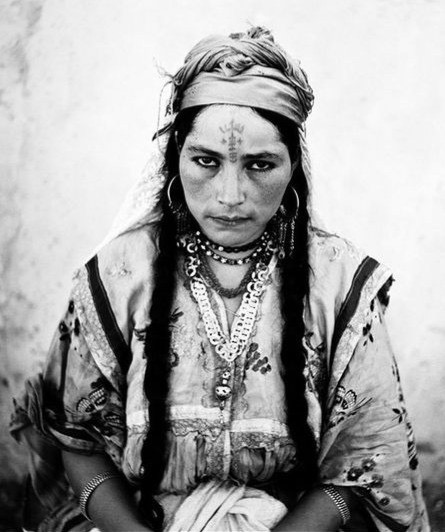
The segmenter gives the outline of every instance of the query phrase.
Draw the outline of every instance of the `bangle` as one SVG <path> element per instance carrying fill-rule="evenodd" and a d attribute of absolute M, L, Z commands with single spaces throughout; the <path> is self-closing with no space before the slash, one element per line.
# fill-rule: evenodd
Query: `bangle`
<path fill-rule="evenodd" d="M 334 486 L 330 485 L 325 485 L 321 488 L 330 498 L 335 505 L 342 519 L 342 525 L 345 525 L 349 520 L 351 516 L 348 506 L 343 498 L 340 494 L 335 488 Z"/>
<path fill-rule="evenodd" d="M 108 479 L 112 478 L 119 477 L 119 473 L 111 471 L 105 471 L 107 472 L 100 473 L 93 477 L 83 488 L 79 497 L 79 505 L 81 513 L 90 521 L 91 520 L 87 512 L 87 505 L 92 494 L 98 486 Z"/>

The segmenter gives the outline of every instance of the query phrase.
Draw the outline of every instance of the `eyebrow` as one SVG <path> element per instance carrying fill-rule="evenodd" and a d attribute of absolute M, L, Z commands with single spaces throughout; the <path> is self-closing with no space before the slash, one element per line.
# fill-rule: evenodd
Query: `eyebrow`
<path fill-rule="evenodd" d="M 217 157 L 222 157 L 223 155 L 222 154 L 218 152 L 205 147 L 201 145 L 191 145 L 186 148 L 186 151 L 194 153 L 205 153 L 212 156 Z"/>
<path fill-rule="evenodd" d="M 208 155 L 215 157 L 224 157 L 224 155 L 219 152 L 213 150 L 204 146 L 200 145 L 191 145 L 186 148 L 187 151 L 193 153 L 205 153 Z M 243 155 L 242 158 L 247 159 L 264 159 L 262 158 L 271 159 L 281 159 L 280 155 L 274 152 L 268 151 L 263 151 L 255 153 L 251 153 Z"/>

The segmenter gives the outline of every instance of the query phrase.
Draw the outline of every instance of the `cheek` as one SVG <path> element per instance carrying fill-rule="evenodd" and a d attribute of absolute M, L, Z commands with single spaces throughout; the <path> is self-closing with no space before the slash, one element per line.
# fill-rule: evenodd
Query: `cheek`
<path fill-rule="evenodd" d="M 197 215 L 207 203 L 211 195 L 211 192 L 208 181 L 200 177 L 193 162 L 187 161 L 182 161 L 179 168 L 180 176 L 186 202 L 189 209 L 193 214 Z"/>
<path fill-rule="evenodd" d="M 191 192 L 198 192 L 201 188 L 202 182 L 199 178 L 194 170 L 194 166 L 193 162 L 185 160 L 180 162 L 179 170 L 180 174 L 180 177 L 184 191 L 186 195 L 190 195 Z"/>
<path fill-rule="evenodd" d="M 265 209 L 270 210 L 276 210 L 279 206 L 291 178 L 286 175 L 271 176 L 271 179 L 265 181 L 258 187 L 258 191 L 261 198 L 261 201 Z"/>

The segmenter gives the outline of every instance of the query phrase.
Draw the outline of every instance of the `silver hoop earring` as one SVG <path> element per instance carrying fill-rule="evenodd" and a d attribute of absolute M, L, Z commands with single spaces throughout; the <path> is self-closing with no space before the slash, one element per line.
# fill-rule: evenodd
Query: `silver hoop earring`
<path fill-rule="evenodd" d="M 174 201 L 172 197 L 172 192 L 173 184 L 179 176 L 175 175 L 168 184 L 166 192 L 168 202 L 168 206 L 174 217 L 176 221 L 176 231 L 178 235 L 183 234 L 187 232 L 189 228 L 189 222 L 188 209 L 183 201 Z"/>
<path fill-rule="evenodd" d="M 286 198 L 286 193 L 290 188 L 293 197 L 291 201 L 293 204 L 290 208 L 286 207 L 283 202 L 280 206 L 279 210 L 281 215 L 288 220 L 295 219 L 297 218 L 300 204 L 298 193 L 294 187 L 290 186 L 286 191 L 284 195 L 283 200 Z"/>
<path fill-rule="evenodd" d="M 168 205 L 171 211 L 175 214 L 182 208 L 183 208 L 183 206 L 179 201 L 175 206 L 175 204 L 172 199 L 172 188 L 173 184 L 178 177 L 180 176 L 176 175 L 169 181 L 166 192 L 168 201 Z"/>

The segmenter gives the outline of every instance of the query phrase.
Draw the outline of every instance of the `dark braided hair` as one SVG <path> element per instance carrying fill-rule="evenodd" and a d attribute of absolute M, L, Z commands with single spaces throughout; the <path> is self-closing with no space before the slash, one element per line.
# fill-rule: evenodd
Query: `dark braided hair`
<path fill-rule="evenodd" d="M 159 253 L 154 265 L 154 287 L 145 347 L 147 365 L 144 381 L 145 393 L 149 403 L 150 428 L 142 449 L 142 463 L 145 471 L 143 481 L 140 509 L 153 528 L 160 529 L 162 525 L 162 509 L 154 500 L 152 496 L 157 490 L 162 479 L 167 458 L 168 405 L 167 401 L 170 372 L 169 357 L 171 337 L 170 314 L 176 287 L 177 248 L 175 220 L 168 206 L 166 192 L 168 184 L 179 172 L 179 150 L 193 126 L 194 121 L 202 108 L 198 107 L 184 110 L 177 117 L 166 148 L 164 170 L 167 180 L 161 195 L 163 217 L 158 228 Z M 306 381 L 303 372 L 305 359 L 302 342 L 305 330 L 303 318 L 304 301 L 309 292 L 308 231 L 309 226 L 308 199 L 309 194 L 308 183 L 302 168 L 298 127 L 290 120 L 271 111 L 254 109 L 260 116 L 275 125 L 283 142 L 288 148 L 291 160 L 296 165 L 290 184 L 298 192 L 300 204 L 295 231 L 295 250 L 293 256 L 282 259 L 281 305 L 283 320 L 283 331 L 281 355 L 283 367 L 288 426 L 292 437 L 296 444 L 298 457 L 302 464 L 288 476 L 302 487 L 308 487 L 316 478 L 316 448 L 314 438 L 307 422 L 308 408 L 305 396 Z"/>
<path fill-rule="evenodd" d="M 178 119 L 174 130 L 171 134 L 167 145 L 163 171 L 166 176 L 166 183 L 161 193 L 160 201 L 163 215 L 158 227 L 158 255 L 154 264 L 154 286 L 150 311 L 150 324 L 147 329 L 144 351 L 147 363 L 144 379 L 144 391 L 149 404 L 149 430 L 141 451 L 141 457 L 144 473 L 139 510 L 154 530 L 162 530 L 163 513 L 162 508 L 153 498 L 153 494 L 157 491 L 165 469 L 166 459 L 168 420 L 168 407 L 167 403 L 169 387 L 170 367 L 170 349 L 171 339 L 170 316 L 176 285 L 177 248 L 176 241 L 176 221 L 168 205 L 167 190 L 168 184 L 179 172 L 178 144 L 182 145 L 191 128 L 200 108 L 185 110 Z"/>
<path fill-rule="evenodd" d="M 306 382 L 303 372 L 305 365 L 305 354 L 303 344 L 305 326 L 303 318 L 304 304 L 309 292 L 310 268 L 308 254 L 310 218 L 308 209 L 309 191 L 309 184 L 302 167 L 298 125 L 285 117 L 270 111 L 256 109 L 257 113 L 276 126 L 283 143 L 287 146 L 291 160 L 296 166 L 289 184 L 297 191 L 299 198 L 299 208 L 295 228 L 294 244 L 295 250 L 291 256 L 287 255 L 281 262 L 281 278 L 280 297 L 283 322 L 281 354 L 287 411 L 287 421 L 290 433 L 297 447 L 298 465 L 288 476 L 290 481 L 305 489 L 315 481 L 317 474 L 317 454 L 314 436 L 307 422 L 308 408 L 305 396 Z"/>

